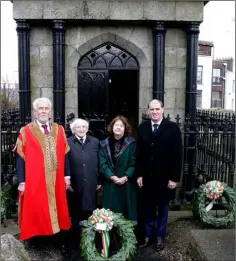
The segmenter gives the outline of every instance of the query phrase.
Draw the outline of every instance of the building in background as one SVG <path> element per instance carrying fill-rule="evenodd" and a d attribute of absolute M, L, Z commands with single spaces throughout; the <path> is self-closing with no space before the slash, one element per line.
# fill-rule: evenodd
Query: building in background
<path fill-rule="evenodd" d="M 212 92 L 211 107 L 214 108 L 220 108 L 230 110 L 234 110 L 235 112 L 235 73 L 233 70 L 233 65 L 234 61 L 232 57 L 228 58 L 223 58 L 217 59 L 213 61 L 212 80 Z"/>
<path fill-rule="evenodd" d="M 212 42 L 204 41 L 199 41 L 198 46 L 198 60 L 197 81 L 197 108 L 202 108 L 207 109 L 211 108 L 211 99 L 212 77 L 212 65 L 213 61 L 214 45 Z"/>

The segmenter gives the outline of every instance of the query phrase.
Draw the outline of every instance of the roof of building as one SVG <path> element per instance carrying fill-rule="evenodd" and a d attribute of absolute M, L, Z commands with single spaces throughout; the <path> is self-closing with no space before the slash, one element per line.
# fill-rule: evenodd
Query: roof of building
<path fill-rule="evenodd" d="M 203 45 L 213 47 L 214 45 L 214 43 L 209 41 L 199 40 L 198 43 L 199 45 Z"/>

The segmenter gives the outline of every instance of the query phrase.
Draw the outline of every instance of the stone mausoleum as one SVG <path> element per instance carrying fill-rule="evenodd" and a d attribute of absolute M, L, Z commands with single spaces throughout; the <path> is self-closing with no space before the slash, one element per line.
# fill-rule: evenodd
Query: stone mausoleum
<path fill-rule="evenodd" d="M 53 102 L 53 116 L 55 120 L 64 124 L 68 114 L 73 113 L 78 116 L 90 119 L 91 124 L 103 124 L 118 114 L 122 114 L 130 119 L 134 128 L 140 122 L 149 100 L 153 98 L 158 98 L 164 102 L 166 116 L 168 112 L 173 120 L 178 113 L 182 119 L 188 114 L 195 114 L 196 106 L 196 90 L 197 58 L 199 26 L 203 19 L 203 11 L 206 1 L 185 1 L 177 0 L 173 1 L 143 0 L 98 0 L 34 1 L 13 1 L 13 16 L 17 23 L 19 54 L 19 81 L 21 116 L 22 121 L 31 113 L 31 104 L 34 99 L 41 96 L 48 96 Z"/>

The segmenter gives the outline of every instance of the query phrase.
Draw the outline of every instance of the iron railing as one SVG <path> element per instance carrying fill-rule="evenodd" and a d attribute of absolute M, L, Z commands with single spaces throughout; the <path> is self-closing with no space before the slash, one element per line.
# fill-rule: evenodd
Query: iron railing
<path fill-rule="evenodd" d="M 194 122 L 188 115 L 185 119 L 181 119 L 178 115 L 174 120 L 180 127 L 183 135 L 183 156 L 182 187 L 179 195 L 178 202 L 185 204 L 190 201 L 196 188 L 201 184 L 211 180 L 217 180 L 222 181 L 233 187 L 234 183 L 235 163 L 235 113 L 223 113 L 198 110 Z M 15 156 L 12 150 L 15 144 L 20 128 L 31 120 L 28 116 L 27 122 L 21 123 L 19 110 L 2 111 L 1 120 L 2 128 L 1 133 L 2 151 L 1 149 L 2 161 L 1 170 L 2 184 L 11 178 L 16 172 L 15 165 Z M 106 132 L 106 117 L 102 119 L 93 114 L 93 117 L 84 117 L 91 121 L 90 126 L 90 134 L 103 138 Z M 74 120 L 75 116 L 74 114 L 67 115 L 67 122 L 65 128 L 67 136 L 71 135 L 69 126 L 70 122 Z M 143 115 L 143 120 L 147 119 L 147 115 Z M 55 121 L 61 122 L 58 117 Z M 166 117 L 172 120 L 169 116 Z"/>

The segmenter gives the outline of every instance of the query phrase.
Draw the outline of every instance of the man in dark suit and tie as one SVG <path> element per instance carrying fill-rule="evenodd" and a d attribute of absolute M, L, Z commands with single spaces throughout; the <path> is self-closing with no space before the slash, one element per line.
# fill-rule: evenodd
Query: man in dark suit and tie
<path fill-rule="evenodd" d="M 141 196 L 139 203 L 142 206 L 139 217 L 139 231 L 143 231 L 146 242 L 139 247 L 147 247 L 154 238 L 156 241 L 156 250 L 157 252 L 161 251 L 164 247 L 163 241 L 166 234 L 166 229 L 168 214 L 168 207 L 171 196 L 174 192 L 177 184 L 180 180 L 182 164 L 182 148 L 181 133 L 178 125 L 163 117 L 164 108 L 162 102 L 158 100 L 152 100 L 148 105 L 148 113 L 150 120 L 141 123 L 138 130 L 137 141 L 137 173 L 138 177 L 137 181 Z"/>

